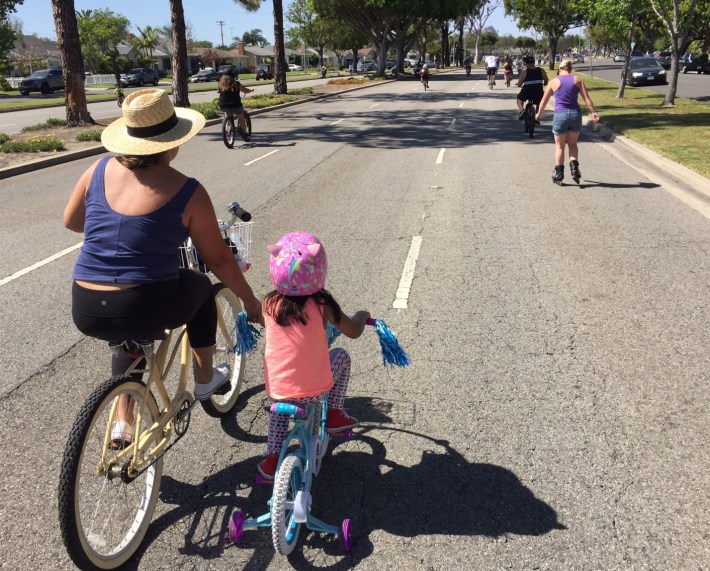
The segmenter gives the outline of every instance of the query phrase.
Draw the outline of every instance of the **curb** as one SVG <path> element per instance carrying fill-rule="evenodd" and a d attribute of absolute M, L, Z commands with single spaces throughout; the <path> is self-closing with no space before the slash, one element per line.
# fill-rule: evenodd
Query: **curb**
<path fill-rule="evenodd" d="M 588 116 L 583 119 L 586 132 L 590 139 L 602 145 L 605 150 L 650 180 L 667 188 L 673 194 L 698 210 L 710 218 L 710 180 L 702 175 L 667 158 L 600 123 L 596 123 Z M 619 152 L 619 147 L 615 148 L 616 144 L 623 147 L 623 152 Z"/>
<path fill-rule="evenodd" d="M 0 169 L 0 180 L 35 171 L 43 168 L 57 165 L 107 152 L 103 145 L 96 146 L 55 156 L 45 157 L 18 165 Z M 360 85 L 334 92 L 317 95 L 268 107 L 250 110 L 249 114 L 253 116 L 272 111 L 277 111 L 289 107 L 309 102 L 317 101 L 342 94 L 372 87 L 388 82 L 387 80 L 365 85 Z M 206 120 L 205 126 L 220 124 L 222 117 L 214 119 Z"/>

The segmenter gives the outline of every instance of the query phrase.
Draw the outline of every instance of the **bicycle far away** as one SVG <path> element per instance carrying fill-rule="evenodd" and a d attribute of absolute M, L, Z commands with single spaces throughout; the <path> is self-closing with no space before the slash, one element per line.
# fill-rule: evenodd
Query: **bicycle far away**
<path fill-rule="evenodd" d="M 82 406 L 72 426 L 65 449 L 59 476 L 58 503 L 61 535 L 69 556 L 81 570 L 113 570 L 125 564 L 139 548 L 150 524 L 159 495 L 164 455 L 188 430 L 192 407 L 198 402 L 187 388 L 192 355 L 185 326 L 165 332 L 163 339 L 139 340 L 122 339 L 109 343 L 111 351 L 126 362 L 126 371 L 107 380 L 97 387 Z M 215 363 L 228 362 L 231 367 L 230 381 L 208 400 L 199 401 L 209 416 L 220 417 L 232 411 L 239 398 L 245 367 L 245 356 L 236 352 L 237 337 L 236 320 L 242 308 L 239 298 L 218 281 L 214 286 L 218 318 Z M 251 239 L 251 215 L 234 202 L 227 207 L 232 219 L 225 222 L 219 221 L 219 228 L 244 272 L 249 268 L 248 256 Z M 180 248 L 183 267 L 209 273 L 189 238 Z M 120 422 L 129 422 L 134 429 L 128 436 L 122 431 Z"/>

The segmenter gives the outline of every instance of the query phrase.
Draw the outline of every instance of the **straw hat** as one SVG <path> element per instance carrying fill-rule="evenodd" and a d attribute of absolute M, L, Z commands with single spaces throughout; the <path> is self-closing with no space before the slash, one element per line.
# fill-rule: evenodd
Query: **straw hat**
<path fill-rule="evenodd" d="M 199 112 L 186 108 L 175 108 L 165 90 L 153 88 L 138 90 L 128 95 L 123 102 L 123 117 L 116 120 L 103 130 L 101 139 L 104 146 L 110 152 L 129 155 L 147 155 L 160 153 L 183 144 L 199 132 L 205 124 L 205 117 Z"/>

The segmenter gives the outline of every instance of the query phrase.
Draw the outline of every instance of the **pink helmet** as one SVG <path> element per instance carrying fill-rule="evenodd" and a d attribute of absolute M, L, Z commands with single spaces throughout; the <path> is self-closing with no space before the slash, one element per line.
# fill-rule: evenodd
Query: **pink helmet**
<path fill-rule="evenodd" d="M 297 231 L 286 234 L 274 245 L 267 246 L 271 254 L 269 265 L 270 269 L 270 276 L 277 292 L 284 295 L 301 296 L 310 295 L 324 289 L 327 272 L 327 260 L 325 250 L 318 238 L 307 232 Z"/>

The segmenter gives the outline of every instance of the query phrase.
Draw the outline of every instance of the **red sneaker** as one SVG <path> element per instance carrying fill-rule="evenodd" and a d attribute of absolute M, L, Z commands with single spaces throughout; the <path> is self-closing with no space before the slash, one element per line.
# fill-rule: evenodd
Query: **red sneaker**
<path fill-rule="evenodd" d="M 277 454 L 267 454 L 264 458 L 258 465 L 258 472 L 264 479 L 269 480 L 273 480 L 274 478 L 278 463 L 279 455 Z"/>
<path fill-rule="evenodd" d="M 350 416 L 342 409 L 329 408 L 327 413 L 326 428 L 327 432 L 332 433 L 342 432 L 343 431 L 354 428 L 360 424 L 358 420 Z"/>

